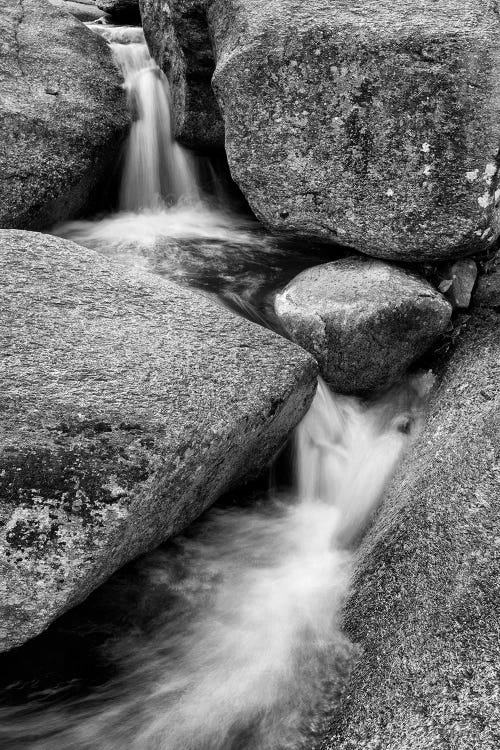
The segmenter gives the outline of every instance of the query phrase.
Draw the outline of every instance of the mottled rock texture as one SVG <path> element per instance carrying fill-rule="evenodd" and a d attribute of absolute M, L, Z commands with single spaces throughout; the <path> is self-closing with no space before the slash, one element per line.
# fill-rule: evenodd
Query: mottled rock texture
<path fill-rule="evenodd" d="M 324 750 L 497 750 L 500 737 L 500 709 L 498 699 L 498 666 L 500 659 L 498 632 L 498 604 L 500 600 L 500 343 L 498 314 L 486 311 L 473 317 L 452 358 L 432 403 L 428 422 L 393 482 L 380 513 L 359 551 L 353 589 L 346 611 L 346 629 L 363 650 Z"/>
<path fill-rule="evenodd" d="M 284 339 L 242 319 L 201 296 L 147 273 L 134 273 L 68 241 L 36 233 L 0 230 L 1 301 L 0 306 L 0 347 L 3 357 L 0 434 L 0 650 L 15 646 L 43 630 L 58 615 L 81 600 L 124 562 L 155 546 L 193 520 L 225 490 L 239 479 L 263 468 L 307 409 L 316 387 L 316 366 L 307 354 Z"/>
<path fill-rule="evenodd" d="M 166 73 L 171 84 L 175 135 L 185 146 L 203 150 L 220 149 L 224 147 L 224 128 L 219 108 L 211 86 L 211 80 L 215 65 L 206 17 L 206 0 L 140 0 L 145 36 L 152 54 L 160 68 Z"/>
<path fill-rule="evenodd" d="M 40 228 L 75 215 L 96 202 L 99 185 L 112 169 L 129 124 L 125 95 L 107 44 L 71 15 L 45 0 L 5 0 L 2 6 L 2 23 L 0 29 L 0 227 Z"/>
<path fill-rule="evenodd" d="M 80 2 L 68 0 L 48 0 L 51 4 L 67 10 L 79 20 L 85 22 L 93 21 L 104 16 L 103 12 L 94 5 L 94 0 L 80 0 Z"/>
<path fill-rule="evenodd" d="M 139 0 L 95 0 L 97 6 L 100 10 L 104 11 L 110 15 L 112 20 L 118 23 L 140 23 L 140 19 Z"/>
<path fill-rule="evenodd" d="M 216 67 L 213 83 L 224 118 L 227 156 L 232 174 L 257 216 L 271 229 L 338 242 L 377 257 L 410 260 L 439 259 L 466 255 L 490 245 L 499 232 L 497 161 L 500 131 L 500 15 L 496 2 L 441 0 L 309 0 L 208 0 L 208 20 L 215 51 Z"/>
<path fill-rule="evenodd" d="M 335 391 L 346 393 L 364 393 L 386 386 L 402 377 L 412 362 L 419 358 L 447 328 L 451 317 L 451 306 L 428 282 L 399 268 L 381 261 L 347 258 L 303 271 L 275 298 L 275 312 L 292 339 L 311 353 L 319 363 L 321 373 Z"/>

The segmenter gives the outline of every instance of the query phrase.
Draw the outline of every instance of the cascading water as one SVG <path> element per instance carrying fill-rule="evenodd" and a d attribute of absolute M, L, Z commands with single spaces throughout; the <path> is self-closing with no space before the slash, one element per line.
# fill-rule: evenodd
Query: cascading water
<path fill-rule="evenodd" d="M 348 585 L 352 547 L 369 519 L 419 417 L 419 385 L 414 383 L 371 405 L 333 395 L 320 380 L 315 400 L 295 436 L 294 479 L 286 491 L 275 489 L 261 495 L 250 507 L 215 508 L 188 533 L 134 564 L 139 581 L 134 600 L 124 616 L 117 614 L 110 632 L 97 649 L 96 662 L 110 664 L 110 674 L 98 685 L 74 695 L 72 675 L 28 694 L 16 684 L 6 690 L 9 705 L 0 709 L 0 746 L 13 750 L 312 750 L 317 746 L 340 684 L 350 646 L 340 631 L 340 612 Z M 270 284 L 275 288 L 303 264 L 312 264 L 311 257 L 297 256 L 264 234 L 254 223 L 205 198 L 193 159 L 174 142 L 171 135 L 168 84 L 149 56 L 140 29 L 102 27 L 123 74 L 135 120 L 128 144 L 119 212 L 110 217 L 60 226 L 54 231 L 117 259 L 208 290 L 228 301 L 232 294 L 241 309 L 269 324 L 253 306 Z M 119 600 L 121 588 L 133 589 L 128 568 L 101 589 L 104 602 Z"/>
<path fill-rule="evenodd" d="M 114 58 L 123 75 L 130 105 L 134 118 L 127 147 L 120 194 L 120 209 L 124 211 L 137 211 L 143 209 L 157 209 L 167 205 L 175 205 L 182 199 L 189 202 L 194 202 L 200 199 L 194 164 L 186 151 L 175 142 L 172 134 L 171 121 L 170 93 L 168 83 L 150 56 L 142 30 L 136 27 L 112 28 L 101 26 L 101 33 L 110 43 Z"/>
<path fill-rule="evenodd" d="M 234 211 L 231 197 L 207 157 L 194 156 L 174 142 L 171 125 L 169 83 L 150 56 L 140 28 L 89 24 L 110 43 L 115 59 L 123 74 L 134 119 L 125 154 L 125 162 L 121 183 L 119 211 L 106 217 L 67 223 L 54 228 L 54 233 L 109 256 L 126 265 L 152 271 L 175 281 L 214 294 L 227 305 L 262 323 L 257 307 L 266 307 L 265 292 L 284 284 L 302 269 L 312 264 L 315 250 L 309 247 L 305 253 L 268 235 L 252 217 Z M 323 255 L 319 251 L 316 262 L 321 262 Z"/>
<path fill-rule="evenodd" d="M 145 633 L 136 629 L 108 644 L 108 656 L 119 670 L 116 677 L 87 697 L 48 706 L 32 703 L 31 709 L 10 709 L 0 714 L 0 739 L 8 738 L 11 750 L 200 750 L 312 750 L 325 727 L 329 705 L 340 683 L 339 667 L 349 648 L 339 628 L 339 614 L 348 583 L 351 542 L 363 529 L 408 440 L 408 423 L 418 418 L 417 401 L 408 401 L 403 411 L 391 398 L 365 409 L 355 399 L 335 397 L 321 380 L 313 405 L 297 431 L 295 453 L 296 481 L 288 495 L 273 493 L 251 508 L 212 510 L 196 535 L 178 540 L 176 553 L 163 548 L 141 561 L 141 587 L 144 598 L 163 587 L 169 605 L 154 615 Z"/>

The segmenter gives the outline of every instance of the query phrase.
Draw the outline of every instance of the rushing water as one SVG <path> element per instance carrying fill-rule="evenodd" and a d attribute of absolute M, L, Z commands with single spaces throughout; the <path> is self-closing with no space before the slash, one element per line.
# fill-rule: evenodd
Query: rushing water
<path fill-rule="evenodd" d="M 4 707 L 0 709 L 0 745 L 9 750 L 313 750 L 319 742 L 344 677 L 351 646 L 341 633 L 341 609 L 347 592 L 352 553 L 418 421 L 425 380 L 415 380 L 369 405 L 334 395 L 321 380 L 312 407 L 296 431 L 293 449 L 293 472 L 286 482 L 258 492 L 252 503 L 226 504 L 212 509 L 186 533 L 119 572 L 75 612 L 69 614 L 36 641 L 3 658 Z M 174 143 L 171 132 L 168 84 L 147 53 L 141 29 L 102 27 L 124 76 L 135 119 L 127 149 L 119 211 L 115 215 L 59 226 L 55 232 L 127 263 L 203 289 L 265 325 L 273 325 L 267 294 L 315 259 L 267 235 L 250 217 L 235 213 L 214 171 Z M 67 639 L 83 633 L 77 660 L 68 650 L 68 664 L 53 664 Z M 35 664 L 44 664 L 47 674 L 41 675 Z"/>
<path fill-rule="evenodd" d="M 229 507 L 212 510 L 191 536 L 182 537 L 140 561 L 141 599 L 160 595 L 160 603 L 139 627 L 136 620 L 117 636 L 109 638 L 102 650 L 117 670 L 113 677 L 89 694 L 69 699 L 47 692 L 24 707 L 11 707 L 0 713 L 0 736 L 12 750 L 255 750 L 311 750 L 320 737 L 342 678 L 349 647 L 340 631 L 339 618 L 348 583 L 352 544 L 365 526 L 408 440 L 409 426 L 418 419 L 418 395 L 409 390 L 365 408 L 354 399 L 335 397 L 321 381 L 311 409 L 297 430 L 295 450 L 295 479 L 288 493 L 273 491 L 248 508 Z M 113 582 L 107 589 L 113 597 Z"/>

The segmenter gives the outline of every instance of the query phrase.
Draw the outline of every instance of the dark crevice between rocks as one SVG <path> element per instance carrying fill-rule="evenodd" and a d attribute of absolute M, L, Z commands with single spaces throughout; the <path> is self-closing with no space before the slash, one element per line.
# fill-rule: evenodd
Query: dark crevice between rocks
<path fill-rule="evenodd" d="M 212 78 L 215 71 L 215 58 L 208 24 L 205 0 L 186 0 L 169 3 L 170 13 L 166 14 L 156 7 L 148 14 L 148 0 L 141 0 L 140 5 L 143 12 L 143 26 L 146 39 L 152 55 L 169 80 L 172 93 L 174 135 L 181 145 L 200 153 L 217 154 L 224 151 L 224 124 L 212 85 Z"/>
<path fill-rule="evenodd" d="M 106 13 L 112 23 L 119 25 L 135 25 L 140 26 L 142 22 L 138 3 L 130 2 L 124 2 L 120 3 L 115 0 L 97 0 L 96 4 L 99 9 Z"/>

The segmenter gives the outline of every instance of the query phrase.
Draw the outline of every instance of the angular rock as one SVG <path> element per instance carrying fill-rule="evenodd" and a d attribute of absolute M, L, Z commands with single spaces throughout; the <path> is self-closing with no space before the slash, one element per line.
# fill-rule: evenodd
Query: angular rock
<path fill-rule="evenodd" d="M 0 651 L 16 645 L 42 631 L 57 616 L 84 598 L 119 566 L 183 528 L 236 481 L 263 468 L 307 409 L 316 387 L 316 366 L 307 354 L 280 337 L 248 322 L 203 297 L 147 273 L 128 271 L 97 254 L 64 240 L 31 232 L 0 230 L 0 263 L 2 268 L 0 346 L 5 364 L 0 401 Z"/>
<path fill-rule="evenodd" d="M 6 0 L 2 7 L 0 38 L 0 227 L 40 228 L 79 214 L 97 199 L 99 185 L 111 172 L 129 125 L 129 116 L 120 78 L 105 42 L 68 13 L 45 0 Z"/>
<path fill-rule="evenodd" d="M 393 482 L 381 511 L 359 551 L 351 598 L 346 605 L 345 624 L 349 634 L 363 649 L 353 672 L 351 682 L 323 750 L 449 750 L 497 750 L 500 733 L 500 710 L 497 697 L 500 648 L 498 636 L 500 509 L 498 501 L 500 490 L 500 344 L 498 315 L 486 311 L 481 317 L 474 315 L 452 358 L 433 401 L 429 421 Z"/>
<path fill-rule="evenodd" d="M 454 309 L 463 310 L 468 308 L 470 304 L 472 293 L 477 277 L 478 272 L 477 265 L 473 259 L 460 259 L 453 264 L 448 268 L 443 280 L 439 286 L 439 290 L 449 299 Z"/>
<path fill-rule="evenodd" d="M 311 353 L 319 363 L 321 373 L 335 391 L 343 393 L 358 393 L 369 392 L 388 385 L 403 376 L 412 362 L 424 354 L 447 328 L 451 315 L 451 306 L 428 282 L 399 268 L 380 261 L 372 261 L 359 258 L 347 258 L 311 268 L 298 275 L 275 299 L 275 312 L 291 338 Z"/>
<path fill-rule="evenodd" d="M 347 245 L 373 256 L 410 261 L 460 257 L 488 247 L 499 233 L 498 153 L 500 110 L 497 83 L 500 72 L 500 17 L 495 4 L 473 0 L 389 0 L 356 2 L 315 0 L 306 3 L 289 0 L 209 0 L 208 9 L 209 26 L 215 47 L 216 67 L 213 83 L 224 118 L 227 156 L 232 174 L 258 218 L 273 230 L 321 238 Z"/>
<path fill-rule="evenodd" d="M 224 149 L 224 127 L 220 111 L 211 86 L 211 80 L 215 67 L 213 52 L 206 19 L 207 0 L 140 0 L 144 31 L 151 53 L 158 65 L 166 74 L 171 85 L 174 129 L 176 138 L 186 146 L 200 150 Z"/>
<path fill-rule="evenodd" d="M 114 22 L 121 23 L 131 23 L 135 24 L 141 22 L 139 6 L 139 0 L 95 0 L 95 3 L 99 9 L 109 14 Z"/>

